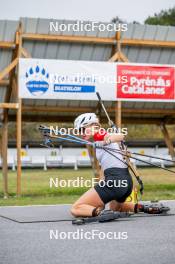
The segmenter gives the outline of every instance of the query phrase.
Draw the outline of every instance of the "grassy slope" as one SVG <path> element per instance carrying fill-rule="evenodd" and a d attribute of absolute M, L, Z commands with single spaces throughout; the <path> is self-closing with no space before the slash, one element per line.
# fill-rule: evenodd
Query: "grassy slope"
<path fill-rule="evenodd" d="M 69 169 L 51 169 L 47 171 L 39 170 L 23 170 L 22 177 L 22 197 L 18 198 L 15 197 L 16 185 L 16 172 L 9 172 L 9 190 L 10 198 L 6 200 L 3 199 L 2 180 L 2 174 L 0 171 L 0 205 L 17 205 L 40 204 L 48 204 L 67 203 L 71 203 L 77 199 L 81 194 L 87 190 L 86 188 L 49 188 L 49 181 L 50 177 L 62 179 L 74 179 L 77 177 L 82 177 L 85 179 L 91 179 L 93 176 L 91 169 L 80 169 L 76 171 Z M 145 193 L 143 197 L 144 200 L 171 199 L 175 199 L 175 177 L 173 174 L 157 169 L 148 168 L 144 169 L 139 169 L 141 175 L 145 185 Z"/>

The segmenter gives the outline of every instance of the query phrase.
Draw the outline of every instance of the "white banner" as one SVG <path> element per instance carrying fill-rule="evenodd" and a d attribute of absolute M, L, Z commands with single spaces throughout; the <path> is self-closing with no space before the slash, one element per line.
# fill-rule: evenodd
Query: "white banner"
<path fill-rule="evenodd" d="M 54 99 L 77 100 L 97 100 L 96 91 L 98 91 L 103 99 L 107 101 L 116 101 L 117 63 L 101 62 L 78 61 L 64 60 L 58 60 L 36 59 L 19 59 L 19 95 L 21 98 L 38 99 Z"/>
<path fill-rule="evenodd" d="M 105 62 L 83 61 L 59 60 L 35 59 L 19 59 L 19 95 L 21 98 L 36 99 L 81 100 L 97 100 L 96 94 L 97 90 L 100 94 L 103 100 L 108 101 L 116 101 L 117 99 L 121 100 L 130 101 L 175 102 L 175 69 L 174 65 L 139 64 L 135 63 L 119 63 Z"/>

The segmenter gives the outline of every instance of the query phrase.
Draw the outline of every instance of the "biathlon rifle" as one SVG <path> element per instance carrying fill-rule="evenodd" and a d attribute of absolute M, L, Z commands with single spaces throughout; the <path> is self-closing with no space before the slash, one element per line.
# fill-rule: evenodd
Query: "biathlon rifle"
<path fill-rule="evenodd" d="M 128 218 L 128 217 L 133 214 L 127 212 L 123 212 L 108 210 L 103 210 L 99 216 L 93 217 L 75 218 L 77 219 L 72 220 L 72 224 L 77 225 L 81 225 L 90 223 L 97 222 L 101 223 L 108 222 L 123 218 Z"/>
<path fill-rule="evenodd" d="M 140 176 L 138 172 L 134 166 L 132 164 L 128 156 L 127 158 L 127 162 L 128 166 L 131 170 L 135 176 L 136 179 L 140 186 L 140 192 L 142 196 L 144 188 L 143 184 L 142 179 L 141 181 Z M 115 129 L 116 132 L 120 131 L 119 130 L 118 128 L 110 118 L 106 109 L 103 103 L 100 95 L 99 92 L 96 92 L 97 97 L 100 103 L 100 104 L 102 107 L 107 118 L 109 126 L 110 126 L 114 129 Z M 127 148 L 124 142 L 125 141 L 121 141 L 121 150 L 126 152 L 127 154 Z"/>
<path fill-rule="evenodd" d="M 44 144 L 40 144 L 43 146 L 49 148 L 54 147 L 54 143 L 59 142 L 65 141 L 79 144 L 84 145 L 89 145 L 93 147 L 94 148 L 99 148 L 103 149 L 111 155 L 115 157 L 115 158 L 128 165 L 126 162 L 124 162 L 114 155 L 114 153 L 120 153 L 124 156 L 128 158 L 131 158 L 145 163 L 162 169 L 170 172 L 175 173 L 175 171 L 169 170 L 171 169 L 164 168 L 160 166 L 144 160 L 139 159 L 138 157 L 134 157 L 133 154 L 135 155 L 139 155 L 149 157 L 154 157 L 152 156 L 146 155 L 133 152 L 128 152 L 122 150 L 112 149 L 106 146 L 99 144 L 99 142 L 94 142 L 94 143 L 80 138 L 76 136 L 69 134 L 65 134 L 64 137 L 60 130 L 57 131 L 57 134 L 48 127 L 44 125 L 40 125 L 39 128 L 39 130 L 44 138 Z M 164 158 L 156 157 L 154 156 L 155 159 L 159 159 L 174 163 L 174 161 L 165 159 Z"/>

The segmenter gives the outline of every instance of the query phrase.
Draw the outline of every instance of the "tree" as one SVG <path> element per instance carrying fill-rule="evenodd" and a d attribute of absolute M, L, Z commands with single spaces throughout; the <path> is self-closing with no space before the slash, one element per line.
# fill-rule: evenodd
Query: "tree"
<path fill-rule="evenodd" d="M 156 25 L 162 25 L 171 26 L 175 26 L 175 7 L 172 8 L 167 10 L 162 10 L 160 13 L 156 14 L 155 12 L 154 16 L 149 16 L 144 22 L 145 24 Z"/>
<path fill-rule="evenodd" d="M 115 17 L 110 21 L 115 24 L 118 23 L 124 23 L 124 20 L 117 16 Z"/>

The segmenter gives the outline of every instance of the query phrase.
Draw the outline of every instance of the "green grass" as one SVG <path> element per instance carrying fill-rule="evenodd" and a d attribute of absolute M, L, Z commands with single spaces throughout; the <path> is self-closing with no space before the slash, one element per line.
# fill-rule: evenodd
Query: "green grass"
<path fill-rule="evenodd" d="M 9 199 L 3 199 L 2 178 L 2 173 L 0 170 L 0 205 L 21 205 L 44 204 L 52 204 L 73 203 L 81 194 L 85 192 L 89 188 L 63 188 L 49 187 L 49 180 L 51 177 L 55 179 L 57 177 L 60 179 L 75 179 L 78 177 L 82 177 L 85 179 L 90 179 L 94 176 L 91 169 L 80 169 L 77 171 L 70 169 L 49 169 L 48 171 L 38 170 L 22 170 L 22 196 L 19 198 L 16 197 L 16 172 L 9 171 Z M 138 169 L 141 175 L 145 186 L 145 192 L 143 198 L 145 200 L 154 200 L 171 199 L 175 199 L 175 177 L 173 174 L 159 169 L 146 168 L 144 169 Z"/>

